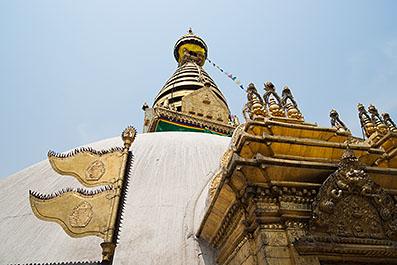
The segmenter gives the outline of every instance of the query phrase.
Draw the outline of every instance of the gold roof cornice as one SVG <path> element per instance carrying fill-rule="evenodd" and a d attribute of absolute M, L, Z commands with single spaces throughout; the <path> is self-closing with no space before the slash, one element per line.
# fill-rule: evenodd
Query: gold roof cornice
<path fill-rule="evenodd" d="M 196 125 L 202 128 L 206 128 L 213 131 L 225 134 L 231 134 L 235 128 L 235 126 L 230 125 L 212 120 L 197 117 L 169 109 L 164 108 L 160 107 L 155 107 L 154 110 L 156 118 L 152 120 L 152 124 L 150 126 L 150 131 L 154 131 L 154 127 L 157 125 L 158 118 L 162 117 L 166 118 L 171 121 L 175 121 L 186 122 L 191 124 Z"/>
<path fill-rule="evenodd" d="M 207 241 L 222 253 L 218 258 L 223 262 L 227 259 L 225 255 L 231 251 L 224 249 L 226 243 L 230 249 L 231 241 L 224 240 L 240 240 L 230 231 L 233 222 L 229 220 L 232 216 L 236 217 L 242 206 L 247 211 L 244 218 L 252 217 L 250 211 L 255 208 L 247 199 L 252 194 L 261 197 L 263 192 L 266 208 L 262 209 L 269 212 L 265 215 L 257 213 L 257 220 L 245 219 L 244 224 L 246 231 L 239 236 L 243 236 L 252 229 L 250 223 L 256 226 L 283 227 L 281 220 L 308 220 L 311 216 L 310 204 L 319 188 L 327 177 L 338 168 L 338 164 L 345 150 L 350 150 L 365 167 L 365 171 L 372 180 L 382 186 L 390 194 L 397 196 L 397 166 L 391 166 L 393 154 L 397 151 L 397 135 L 391 131 L 375 139 L 366 140 L 352 136 L 348 129 L 339 118 L 335 110 L 330 117 L 335 119 L 333 128 L 326 128 L 302 121 L 302 116 L 281 116 L 283 105 L 270 98 L 275 91 L 270 85 L 266 83 L 268 96 L 264 101 L 253 87 L 248 92 L 248 102 L 245 107 L 246 123 L 240 125 L 236 128 L 232 137 L 231 144 L 221 161 L 221 167 L 214 177 L 209 194 L 207 209 L 197 235 Z M 288 194 L 289 189 L 299 193 L 297 204 L 304 208 L 283 208 L 287 203 L 282 202 Z M 284 194 L 277 200 L 277 205 L 270 201 L 266 201 L 267 191 L 277 198 L 277 193 Z M 273 212 L 272 208 L 277 206 L 280 210 Z M 290 106 L 297 106 L 296 102 L 292 101 Z M 390 161 L 386 167 L 384 160 Z M 308 196 L 306 200 L 301 197 Z M 281 104 L 276 106 L 270 104 Z"/>

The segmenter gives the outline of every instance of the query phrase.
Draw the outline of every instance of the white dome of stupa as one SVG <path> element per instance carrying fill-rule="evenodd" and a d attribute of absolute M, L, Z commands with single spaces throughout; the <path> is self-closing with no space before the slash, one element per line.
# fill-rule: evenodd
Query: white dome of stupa
<path fill-rule="evenodd" d="M 199 241 L 195 236 L 205 210 L 205 204 L 211 179 L 218 168 L 220 159 L 228 146 L 230 138 L 210 134 L 183 132 L 144 133 L 138 135 L 132 147 L 134 160 L 130 174 L 130 186 L 128 191 L 119 242 L 115 253 L 114 264 L 214 264 L 212 250 Z M 66 187 L 82 187 L 73 177 L 57 175 L 46 159 L 0 181 L 0 223 L 2 239 L 0 250 L 0 264 L 23 264 L 36 263 L 40 264 L 85 261 L 101 261 L 101 239 L 96 237 L 70 238 L 57 223 L 40 221 L 34 215 L 29 204 L 29 189 L 44 193 L 52 193 Z M 87 145 L 95 149 L 100 150 L 123 145 L 120 136 Z"/>

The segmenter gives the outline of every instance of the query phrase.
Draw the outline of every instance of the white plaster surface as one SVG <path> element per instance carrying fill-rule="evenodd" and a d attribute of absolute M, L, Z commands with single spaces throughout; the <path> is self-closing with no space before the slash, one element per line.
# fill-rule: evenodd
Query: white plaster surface
<path fill-rule="evenodd" d="M 209 182 L 219 165 L 220 157 L 227 148 L 230 138 L 207 134 L 182 132 L 165 132 L 161 133 L 139 134 L 133 145 L 134 162 L 130 174 L 130 183 L 119 244 L 116 249 L 114 264 L 214 264 L 212 249 L 200 243 L 194 236 L 203 215 Z M 0 251 L 0 264 L 14 264 L 97 260 L 101 260 L 100 238 L 90 237 L 75 239 L 68 236 L 58 224 L 39 220 L 33 214 L 29 205 L 28 194 L 29 189 L 45 193 L 50 193 L 66 187 L 77 187 L 81 186 L 73 177 L 57 175 L 46 160 L 25 169 L 0 181 L 0 225 L 2 240 Z M 115 146 L 123 146 L 119 136 L 88 145 L 96 149 L 105 149 Z"/>

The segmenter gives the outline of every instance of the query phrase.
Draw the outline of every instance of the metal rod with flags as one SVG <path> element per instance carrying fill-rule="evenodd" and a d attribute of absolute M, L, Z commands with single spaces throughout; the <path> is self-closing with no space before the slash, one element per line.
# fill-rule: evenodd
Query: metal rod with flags
<path fill-rule="evenodd" d="M 124 147 L 118 147 L 107 150 L 98 151 L 91 148 L 83 148 L 77 149 L 67 154 L 58 154 L 49 150 L 48 158 L 52 167 L 57 173 L 74 177 L 85 187 L 95 187 L 93 190 L 67 188 L 49 195 L 36 192 L 29 190 L 29 198 L 32 210 L 37 218 L 58 223 L 70 237 L 98 236 L 104 240 L 101 244 L 102 250 L 102 264 L 112 264 L 119 231 L 120 223 L 128 182 L 128 175 L 132 159 L 132 155 L 129 150 L 136 136 L 136 130 L 130 126 L 123 131 L 122 136 Z"/>

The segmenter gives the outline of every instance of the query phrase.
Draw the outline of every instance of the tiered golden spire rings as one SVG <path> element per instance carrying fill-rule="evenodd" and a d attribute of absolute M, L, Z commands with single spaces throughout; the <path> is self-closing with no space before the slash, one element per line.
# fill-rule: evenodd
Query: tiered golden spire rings
<path fill-rule="evenodd" d="M 288 86 L 285 86 L 282 92 L 282 98 L 276 93 L 275 86 L 270 82 L 266 82 L 264 85 L 264 90 L 265 92 L 262 99 L 261 95 L 258 93 L 255 87 L 252 83 L 248 85 L 247 92 L 247 102 L 243 110 L 243 113 L 246 120 L 262 120 L 266 117 L 270 118 L 271 117 L 285 118 L 291 120 L 303 122 L 304 118 L 300 111 L 291 91 Z"/>

